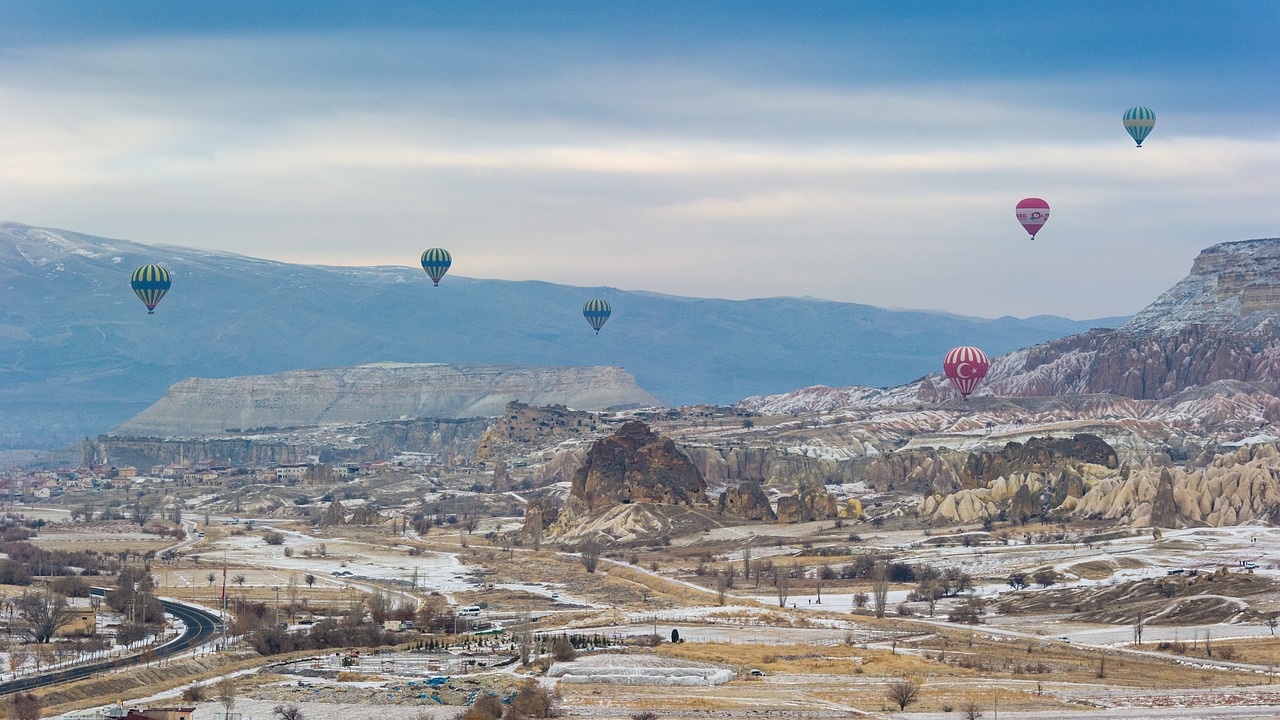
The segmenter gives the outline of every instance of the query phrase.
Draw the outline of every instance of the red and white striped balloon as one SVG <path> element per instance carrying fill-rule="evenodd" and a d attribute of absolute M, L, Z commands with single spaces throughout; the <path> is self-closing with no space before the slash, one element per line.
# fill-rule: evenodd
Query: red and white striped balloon
<path fill-rule="evenodd" d="M 966 400 L 987 373 L 989 368 L 989 360 L 983 351 L 974 347 L 964 346 L 955 348 L 948 352 L 944 360 L 944 373 L 955 387 Z"/>

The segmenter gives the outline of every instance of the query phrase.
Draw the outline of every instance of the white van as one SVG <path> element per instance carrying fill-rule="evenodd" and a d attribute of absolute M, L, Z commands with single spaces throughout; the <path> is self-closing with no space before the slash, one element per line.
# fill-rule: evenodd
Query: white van
<path fill-rule="evenodd" d="M 459 609 L 457 613 L 458 617 L 479 617 L 481 613 L 481 608 L 478 606 L 464 606 Z"/>

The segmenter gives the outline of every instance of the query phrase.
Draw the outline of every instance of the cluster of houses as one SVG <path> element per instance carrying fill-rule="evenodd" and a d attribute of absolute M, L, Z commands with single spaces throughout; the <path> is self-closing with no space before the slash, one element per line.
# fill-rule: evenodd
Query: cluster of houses
<path fill-rule="evenodd" d="M 0 473 L 0 501 L 40 500 L 93 491 L 117 489 L 150 483 L 174 483 L 186 486 L 218 484 L 227 477 L 236 476 L 254 483 L 289 485 L 318 480 L 349 480 L 361 476 L 375 476 L 422 469 L 424 457 L 413 456 L 366 463 L 290 463 L 261 468 L 234 468 L 212 461 L 184 464 L 156 465 L 144 473 L 134 466 L 98 465 L 50 470 L 12 470 Z"/>

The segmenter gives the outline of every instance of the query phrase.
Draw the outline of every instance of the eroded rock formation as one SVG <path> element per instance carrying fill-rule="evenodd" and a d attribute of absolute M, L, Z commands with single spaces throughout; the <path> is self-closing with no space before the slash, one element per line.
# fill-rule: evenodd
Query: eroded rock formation
<path fill-rule="evenodd" d="M 761 520 L 772 521 L 778 519 L 770 503 L 767 495 L 759 484 L 754 482 L 745 482 L 737 486 L 728 488 L 720 497 L 717 510 L 723 515 L 730 517 L 747 520 Z"/>

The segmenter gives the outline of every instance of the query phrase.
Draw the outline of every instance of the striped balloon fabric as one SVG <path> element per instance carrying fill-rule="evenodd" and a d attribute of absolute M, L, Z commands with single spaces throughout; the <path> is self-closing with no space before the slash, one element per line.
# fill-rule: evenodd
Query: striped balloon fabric
<path fill-rule="evenodd" d="M 432 280 L 436 288 L 439 282 L 449 269 L 451 265 L 451 256 L 448 251 L 440 248 L 432 248 L 425 251 L 421 257 L 421 263 L 424 270 Z"/>
<path fill-rule="evenodd" d="M 611 315 L 611 308 L 608 302 L 602 299 L 594 299 L 585 303 L 583 309 L 583 315 L 594 330 L 595 329 L 597 334 Z"/>
<path fill-rule="evenodd" d="M 154 314 L 154 309 L 171 287 L 171 277 L 169 272 L 160 265 L 148 264 L 137 268 L 131 275 L 131 286 L 135 293 L 147 308 L 149 314 Z"/>
<path fill-rule="evenodd" d="M 1143 141 L 1149 134 L 1153 128 L 1156 120 L 1154 112 L 1149 108 L 1142 106 L 1133 106 L 1126 111 L 1123 118 L 1124 127 L 1137 144 L 1137 147 L 1141 147 Z"/>
<path fill-rule="evenodd" d="M 944 360 L 944 373 L 955 387 L 966 400 L 987 373 L 989 368 L 989 360 L 983 351 L 974 347 L 964 346 L 955 348 L 948 352 Z"/>
<path fill-rule="evenodd" d="M 1016 205 L 1015 214 L 1018 221 L 1030 235 L 1033 241 L 1036 234 L 1042 227 L 1049 217 L 1049 205 L 1045 200 L 1038 198 L 1025 198 Z"/>

